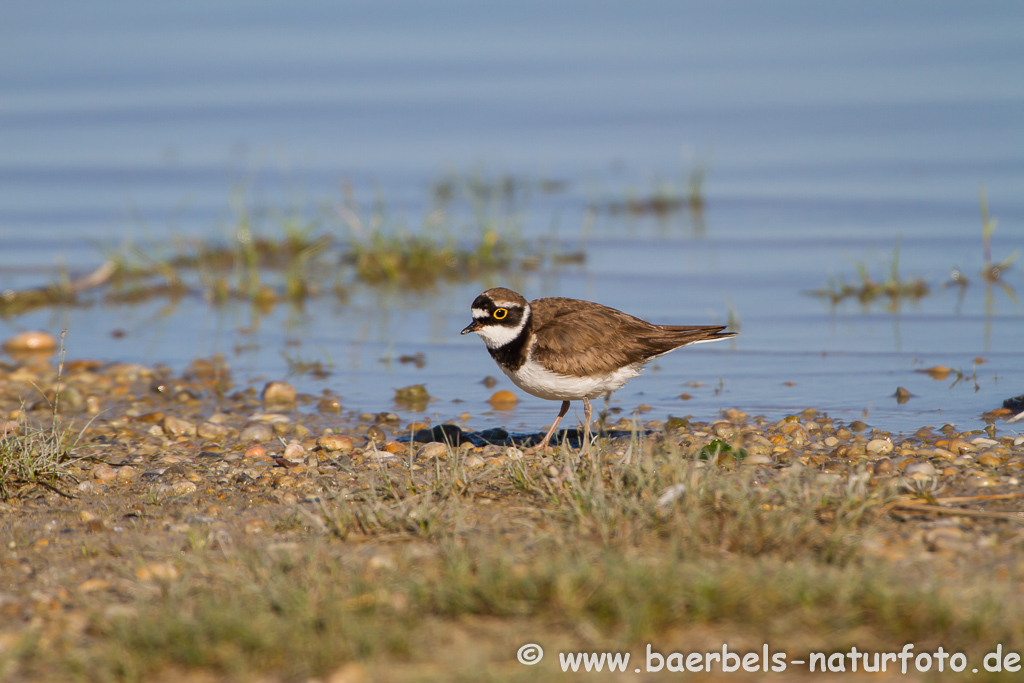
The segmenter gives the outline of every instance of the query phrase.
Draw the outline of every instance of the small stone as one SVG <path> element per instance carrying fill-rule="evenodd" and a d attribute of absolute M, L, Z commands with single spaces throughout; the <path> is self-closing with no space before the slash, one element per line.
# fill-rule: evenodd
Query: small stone
<path fill-rule="evenodd" d="M 318 400 L 317 407 L 318 411 L 323 414 L 340 414 L 341 412 L 342 406 L 339 400 L 333 397 L 325 397 Z"/>
<path fill-rule="evenodd" d="M 855 433 L 861 432 L 867 429 L 868 425 L 862 421 L 858 420 L 855 420 L 848 425 L 849 430 Z"/>
<path fill-rule="evenodd" d="M 307 454 L 305 448 L 299 443 L 293 441 L 286 446 L 283 455 L 286 460 L 295 461 L 301 461 L 305 460 Z"/>
<path fill-rule="evenodd" d="M 200 423 L 197 427 L 197 433 L 199 437 L 206 439 L 215 440 L 220 439 L 227 435 L 229 431 L 228 427 L 208 421 Z"/>
<path fill-rule="evenodd" d="M 954 454 L 962 454 L 972 452 L 976 449 L 962 439 L 954 439 L 949 442 L 947 448 Z"/>
<path fill-rule="evenodd" d="M 894 447 L 893 443 L 887 439 L 872 439 L 865 446 L 866 450 L 871 453 L 878 453 L 887 454 L 892 452 Z"/>
<path fill-rule="evenodd" d="M 823 441 L 824 445 L 829 448 L 833 448 L 839 444 L 839 439 L 834 436 L 827 436 Z"/>
<path fill-rule="evenodd" d="M 936 477 L 937 472 L 936 468 L 929 462 L 918 462 L 909 464 L 905 467 L 904 472 L 906 476 L 916 479 L 924 479 Z"/>
<path fill-rule="evenodd" d="M 163 421 L 162 426 L 165 433 L 170 436 L 196 436 L 197 430 L 196 425 L 189 421 L 172 416 L 166 416 Z"/>
<path fill-rule="evenodd" d="M 469 468 L 474 469 L 482 467 L 486 465 L 486 461 L 479 455 L 474 454 L 467 457 L 464 462 L 464 465 Z"/>
<path fill-rule="evenodd" d="M 508 446 L 504 452 L 504 456 L 510 460 L 515 461 L 521 461 L 523 458 L 523 452 L 519 448 L 512 446 Z"/>
<path fill-rule="evenodd" d="M 194 493 L 196 492 L 197 488 L 196 484 L 190 481 L 180 481 L 171 485 L 171 490 L 174 495 L 184 495 Z"/>
<path fill-rule="evenodd" d="M 407 445 L 396 441 L 390 440 L 385 443 L 384 448 L 387 452 L 398 455 L 406 454 L 407 449 Z"/>
<path fill-rule="evenodd" d="M 27 331 L 15 335 L 4 342 L 2 346 L 3 350 L 9 353 L 23 353 L 28 352 L 35 353 L 52 352 L 57 349 L 58 344 L 57 339 L 53 336 L 45 332 L 39 331 Z"/>
<path fill-rule="evenodd" d="M 989 452 L 985 452 L 976 457 L 976 462 L 980 465 L 987 467 L 998 467 L 1001 463 L 1001 459 L 997 456 Z"/>
<path fill-rule="evenodd" d="M 892 473 L 894 469 L 891 459 L 883 457 L 874 463 L 873 468 L 873 472 L 875 475 Z"/>
<path fill-rule="evenodd" d="M 973 488 L 992 487 L 997 486 L 1001 483 L 998 478 L 986 475 L 973 475 L 965 478 L 964 483 L 968 486 Z"/>
<path fill-rule="evenodd" d="M 272 381 L 265 384 L 262 394 L 262 398 L 265 409 L 269 409 L 272 407 L 288 407 L 294 404 L 297 396 L 297 392 L 294 386 L 286 382 Z"/>
<path fill-rule="evenodd" d="M 239 441 L 244 443 L 251 442 L 265 442 L 269 441 L 274 437 L 274 433 L 273 429 L 270 425 L 263 422 L 254 422 L 246 426 L 239 435 Z"/>
<path fill-rule="evenodd" d="M 135 467 L 131 466 L 123 466 L 118 469 L 116 477 L 119 480 L 125 481 L 133 479 L 137 475 L 137 471 Z"/>
<path fill-rule="evenodd" d="M 351 436 L 338 434 L 326 434 L 319 437 L 316 442 L 321 449 L 328 452 L 350 452 L 354 447 L 354 442 Z"/>
<path fill-rule="evenodd" d="M 1020 436 L 1022 437 L 1016 437 L 1013 442 L 1014 447 L 1015 446 L 1024 446 L 1024 436 Z"/>
<path fill-rule="evenodd" d="M 448 448 L 444 443 L 434 442 L 430 442 L 421 446 L 418 452 L 418 457 L 425 459 L 446 459 L 448 456 Z"/>
<path fill-rule="evenodd" d="M 372 425 L 367 431 L 366 436 L 369 442 L 370 442 L 380 449 L 388 441 L 386 435 L 383 429 L 376 425 Z"/>
<path fill-rule="evenodd" d="M 749 465 L 770 465 L 773 461 L 771 457 L 765 454 L 755 453 L 751 453 L 741 463 Z"/>
<path fill-rule="evenodd" d="M 905 388 L 900 386 L 896 390 L 894 394 L 898 404 L 904 404 L 908 402 L 910 398 L 914 396 L 910 391 Z"/>
<path fill-rule="evenodd" d="M 97 480 L 105 482 L 114 480 L 117 476 L 117 469 L 106 465 L 96 466 L 92 471 L 92 477 Z"/>
<path fill-rule="evenodd" d="M 734 424 L 727 422 L 719 422 L 712 425 L 712 430 L 718 437 L 728 439 L 734 437 L 739 432 Z"/>
<path fill-rule="evenodd" d="M 493 394 L 488 400 L 491 406 L 498 410 L 509 410 L 515 407 L 518 403 L 519 399 L 515 394 L 507 390 L 499 390 Z"/>
<path fill-rule="evenodd" d="M 244 453 L 244 457 L 251 458 L 262 458 L 266 456 L 266 449 L 261 445 L 253 445 L 247 449 Z"/>

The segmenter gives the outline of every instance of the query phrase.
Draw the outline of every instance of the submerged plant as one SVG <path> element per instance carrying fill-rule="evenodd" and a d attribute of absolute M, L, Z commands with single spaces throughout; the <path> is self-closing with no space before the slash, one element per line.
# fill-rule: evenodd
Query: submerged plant
<path fill-rule="evenodd" d="M 863 305 L 867 306 L 881 299 L 888 301 L 887 309 L 896 311 L 901 301 L 907 299 L 916 301 L 928 295 L 931 291 L 928 285 L 922 278 L 904 279 L 899 273 L 899 246 L 894 248 L 888 276 L 885 280 L 877 280 L 870 274 L 867 264 L 859 262 L 855 264 L 860 282 L 848 282 L 844 279 L 831 278 L 825 287 L 810 292 L 811 295 L 829 300 L 831 304 L 835 305 L 851 298 L 856 299 Z"/>

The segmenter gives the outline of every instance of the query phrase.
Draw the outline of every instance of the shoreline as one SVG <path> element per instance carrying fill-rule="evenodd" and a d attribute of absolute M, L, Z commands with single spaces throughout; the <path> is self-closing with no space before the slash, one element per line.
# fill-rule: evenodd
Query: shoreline
<path fill-rule="evenodd" d="M 551 552 L 570 571 L 584 571 L 547 544 L 581 543 L 585 557 L 603 547 L 601 591 L 622 591 L 617 556 L 658 557 L 662 544 L 723 514 L 736 518 L 724 528 L 709 527 L 687 552 L 719 559 L 723 576 L 791 557 L 820 572 L 878 565 L 890 589 L 905 570 L 937 579 L 940 566 L 965 585 L 976 586 L 965 567 L 1014 567 L 1020 555 L 1024 437 L 923 427 L 915 435 L 895 437 L 857 422 L 842 424 L 810 409 L 771 423 L 732 408 L 708 423 L 681 419 L 647 422 L 599 441 L 596 460 L 581 460 L 572 447 L 541 454 L 529 446 L 474 442 L 456 426 L 404 423 L 385 413 L 374 415 L 344 410 L 337 397 L 302 395 L 285 382 L 236 387 L 225 365 L 201 358 L 178 376 L 138 365 L 66 360 L 59 381 L 53 364 L 20 364 L 0 378 L 0 424 L 6 444 L 27 443 L 30 425 L 68 445 L 43 481 L 8 481 L 2 511 L 5 584 L 0 604 L 13 627 L 0 629 L 0 670 L 13 672 L 11 680 L 42 680 L 90 656 L 119 681 L 116 651 L 127 649 L 146 679 L 186 669 L 235 676 L 212 642 L 225 637 L 229 649 L 242 647 L 238 637 L 210 632 L 212 614 L 176 625 L 212 640 L 195 665 L 161 624 L 179 595 L 204 595 L 221 609 L 233 596 L 268 590 L 328 591 L 317 577 L 339 562 L 364 581 L 404 587 L 377 598 L 364 626 L 384 638 L 408 638 L 410 662 L 452 661 L 454 651 L 438 642 L 453 614 L 517 628 L 513 610 L 435 604 L 467 578 L 444 569 L 465 551 L 501 564 L 507 542 L 520 549 L 523 575 L 543 584 Z M 414 677 L 380 644 L 353 651 L 300 628 L 290 616 L 279 627 L 296 629 L 315 644 L 324 667 L 312 671 L 291 655 L 301 645 L 273 630 L 284 648 L 239 669 L 248 675 L 320 675 L 354 666 L 363 680 L 444 680 Z M 527 621 L 566 647 L 583 642 L 568 625 L 581 617 L 557 617 L 542 601 L 530 603 Z M 775 632 L 767 613 L 750 624 L 725 592 L 719 626 L 753 640 Z M 488 653 L 482 666 L 495 673 L 509 660 L 496 634 L 484 629 L 466 637 Z M 627 650 L 648 633 L 622 628 L 633 617 L 623 614 L 601 638 Z M 704 622 L 683 609 L 663 622 L 670 632 L 690 631 Z M 239 586 L 221 573 L 255 563 L 270 563 Z M 364 594 L 355 588 L 325 599 L 337 609 Z M 265 607 L 238 607 L 241 621 L 268 619 Z M 317 576 L 279 569 L 278 561 L 308 563 Z M 162 639 L 157 646 L 128 632 L 140 623 Z M 509 587 L 477 586 L 488 605 Z M 776 599 L 796 610 L 800 598 L 780 586 Z M 814 631 L 806 624 L 787 642 L 795 649 Z M 876 644 L 889 627 L 870 620 L 866 627 Z M 423 627 L 394 624 L 405 615 L 422 615 Z M 420 438 L 446 430 L 452 445 Z M 60 402 L 53 430 L 52 393 L 59 387 Z M 719 557 L 718 543 L 733 549 Z"/>

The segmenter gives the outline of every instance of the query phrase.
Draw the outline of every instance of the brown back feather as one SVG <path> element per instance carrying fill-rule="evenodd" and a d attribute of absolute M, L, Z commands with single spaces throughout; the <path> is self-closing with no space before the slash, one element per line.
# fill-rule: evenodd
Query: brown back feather
<path fill-rule="evenodd" d="M 533 319 L 531 327 L 536 341 L 532 349 L 532 356 L 555 373 L 572 376 L 582 376 L 598 373 L 608 373 L 625 366 L 644 362 L 682 346 L 704 340 L 731 338 L 736 333 L 721 333 L 725 326 L 677 326 L 655 325 L 615 309 L 591 302 L 556 297 L 534 300 L 531 304 Z"/>

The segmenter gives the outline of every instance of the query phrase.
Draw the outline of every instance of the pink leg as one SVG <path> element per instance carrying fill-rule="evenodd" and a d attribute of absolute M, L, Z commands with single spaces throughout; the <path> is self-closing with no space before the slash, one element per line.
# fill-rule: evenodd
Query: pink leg
<path fill-rule="evenodd" d="M 541 451 L 547 448 L 550 440 L 556 429 L 560 421 L 567 412 L 570 406 L 570 401 L 566 400 L 562 402 L 560 411 L 554 422 L 538 447 Z"/>
<path fill-rule="evenodd" d="M 584 432 L 582 448 L 582 453 L 589 453 L 590 447 L 590 427 L 592 416 L 592 406 L 588 398 L 584 398 Z"/>

